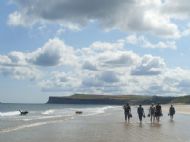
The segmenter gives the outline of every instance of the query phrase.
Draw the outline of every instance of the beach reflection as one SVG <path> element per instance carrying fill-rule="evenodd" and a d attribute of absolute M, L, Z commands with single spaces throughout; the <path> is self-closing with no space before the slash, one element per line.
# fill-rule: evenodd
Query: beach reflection
<path fill-rule="evenodd" d="M 150 123 L 151 128 L 152 127 L 159 128 L 161 127 L 161 124 L 159 123 Z"/>

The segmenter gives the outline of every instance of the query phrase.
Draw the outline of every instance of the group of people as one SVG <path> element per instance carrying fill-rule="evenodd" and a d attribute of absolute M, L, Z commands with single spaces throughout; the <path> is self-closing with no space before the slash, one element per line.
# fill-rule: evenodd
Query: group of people
<path fill-rule="evenodd" d="M 162 112 L 162 108 L 160 104 L 158 103 L 157 105 L 151 104 L 151 106 L 149 108 L 149 112 L 147 116 L 151 118 L 150 119 L 151 123 L 155 121 L 155 119 L 156 119 L 158 123 L 160 121 L 160 117 L 163 116 Z M 127 102 L 127 104 L 123 106 L 125 116 L 125 120 L 129 122 L 130 120 L 130 118 L 132 118 L 131 108 L 129 104 Z M 140 122 L 142 122 L 142 118 L 145 117 L 143 118 L 147 117 L 145 115 L 144 109 L 141 104 L 140 104 L 138 108 L 137 107 L 137 112 L 139 119 Z M 169 111 L 168 115 L 169 115 L 171 120 L 173 120 L 173 117 L 175 113 L 175 109 L 173 105 L 171 105 L 169 109 Z"/>

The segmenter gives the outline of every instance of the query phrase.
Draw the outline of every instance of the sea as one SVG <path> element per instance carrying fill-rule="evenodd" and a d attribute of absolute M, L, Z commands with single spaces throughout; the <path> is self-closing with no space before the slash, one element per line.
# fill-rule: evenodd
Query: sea
<path fill-rule="evenodd" d="M 7 133 L 33 127 L 37 127 L 43 125 L 54 123 L 64 122 L 64 121 L 68 120 L 73 119 L 78 116 L 75 112 L 77 111 L 81 111 L 83 112 L 80 116 L 90 116 L 100 114 L 106 112 L 104 111 L 110 108 L 113 108 L 113 106 L 95 105 L 78 105 L 58 104 L 8 104 L 10 103 L 4 104 L 5 103 L 1 104 L 0 105 L 0 134 L 3 133 Z M 19 110 L 23 111 L 27 111 L 30 112 L 26 115 L 21 116 Z"/>

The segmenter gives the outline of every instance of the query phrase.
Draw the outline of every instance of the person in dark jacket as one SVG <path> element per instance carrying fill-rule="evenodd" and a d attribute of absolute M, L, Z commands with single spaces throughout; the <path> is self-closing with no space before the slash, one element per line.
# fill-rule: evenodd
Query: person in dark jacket
<path fill-rule="evenodd" d="M 151 105 L 149 109 L 149 114 L 148 115 L 150 118 L 151 123 L 154 122 L 155 118 L 155 108 L 154 104 L 151 104 Z"/>
<path fill-rule="evenodd" d="M 160 104 L 159 103 L 156 105 L 155 112 L 155 116 L 158 123 L 160 120 L 161 115 L 162 117 L 162 109 Z"/>
<path fill-rule="evenodd" d="M 132 117 L 131 110 L 131 108 L 129 104 L 127 102 L 127 104 L 123 106 L 125 118 L 126 119 L 124 120 L 129 122 L 131 117 Z"/>
<path fill-rule="evenodd" d="M 143 108 L 141 104 L 140 104 L 138 108 L 137 107 L 137 111 L 139 118 L 141 124 L 142 121 L 142 117 L 145 117 L 144 109 Z"/>
<path fill-rule="evenodd" d="M 169 114 L 167 115 L 169 115 L 171 120 L 173 120 L 173 117 L 175 113 L 175 109 L 172 104 L 169 109 Z"/>

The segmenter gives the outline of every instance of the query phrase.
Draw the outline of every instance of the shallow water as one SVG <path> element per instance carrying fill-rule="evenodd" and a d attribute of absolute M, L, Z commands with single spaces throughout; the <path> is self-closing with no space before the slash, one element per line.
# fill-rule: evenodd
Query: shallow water
<path fill-rule="evenodd" d="M 63 105 L 43 104 L 0 104 L 0 134 L 2 133 L 20 130 L 23 129 L 33 127 L 37 127 L 43 125 L 54 123 L 57 123 L 72 119 L 76 117 L 75 111 L 81 111 L 82 109 L 83 113 L 82 116 L 87 116 L 99 114 L 104 113 L 105 110 L 111 107 L 112 106 L 101 106 L 89 105 L 91 106 L 83 105 Z M 20 110 L 18 109 L 30 111 L 28 112 L 30 113 L 25 116 L 21 116 L 19 111 L 17 110 Z"/>

